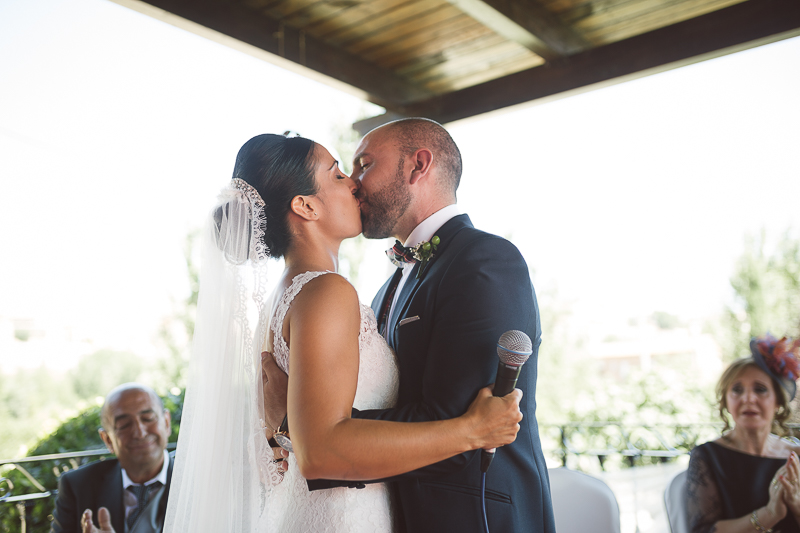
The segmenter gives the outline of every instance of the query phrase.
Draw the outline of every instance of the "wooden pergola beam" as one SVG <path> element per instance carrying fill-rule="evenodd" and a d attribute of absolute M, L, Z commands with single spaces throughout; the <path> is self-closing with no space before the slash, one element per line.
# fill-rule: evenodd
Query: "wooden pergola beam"
<path fill-rule="evenodd" d="M 433 93 L 415 85 L 396 75 L 358 58 L 338 48 L 321 42 L 314 38 L 287 26 L 261 12 L 243 7 L 239 3 L 222 0 L 143 0 L 149 4 L 184 19 L 285 59 L 291 62 L 364 91 L 367 100 L 384 107 L 392 108 L 430 97 Z"/>
<path fill-rule="evenodd" d="M 524 46 L 546 60 L 552 60 L 579 52 L 588 48 L 590 44 L 569 26 L 534 0 L 446 0 L 497 33 Z"/>
<path fill-rule="evenodd" d="M 528 102 L 564 95 L 577 90 L 586 90 L 604 83 L 614 83 L 663 71 L 790 37 L 800 35 L 800 0 L 749 0 L 742 3 L 667 27 L 604 46 L 589 50 L 537 67 L 465 89 L 392 110 L 406 116 L 424 116 L 445 123 Z"/>

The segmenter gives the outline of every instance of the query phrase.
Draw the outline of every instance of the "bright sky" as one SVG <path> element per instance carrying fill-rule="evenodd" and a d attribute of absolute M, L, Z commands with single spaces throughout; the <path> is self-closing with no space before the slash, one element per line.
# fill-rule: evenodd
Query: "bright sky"
<path fill-rule="evenodd" d="M 560 294 L 590 313 L 634 316 L 662 310 L 688 317 L 706 316 L 731 299 L 729 277 L 747 232 L 756 233 L 763 227 L 776 238 L 791 226 L 800 238 L 800 212 L 796 204 L 800 188 L 800 38 L 795 38 L 486 120 L 452 128 L 464 154 L 467 171 L 463 202 L 473 205 L 483 200 L 494 209 L 475 215 L 479 226 L 499 234 L 511 233 L 536 273 L 537 285 L 557 284 Z M 484 187 L 474 187 L 474 181 L 483 181 Z"/>
<path fill-rule="evenodd" d="M 32 318 L 48 324 L 67 325 L 112 346 L 151 352 L 157 325 L 187 289 L 181 248 L 187 231 L 199 227 L 217 192 L 229 179 L 238 147 L 255 134 L 290 129 L 327 143 L 335 125 L 347 125 L 360 115 L 380 112 L 360 99 L 105 0 L 4 0 L 0 5 L 0 191 L 6 223 L 0 228 L 0 319 Z M 774 235 L 800 223 L 796 201 L 800 194 L 800 37 L 710 61 L 544 104 L 450 125 L 466 161 L 458 203 L 480 228 L 511 237 L 527 257 L 539 292 L 554 287 L 581 312 L 611 320 L 663 310 L 686 317 L 709 316 L 731 298 L 727 281 L 746 234 L 764 227 Z M 386 270 L 377 242 L 366 265 L 373 275 L 360 290 L 368 302 Z"/>

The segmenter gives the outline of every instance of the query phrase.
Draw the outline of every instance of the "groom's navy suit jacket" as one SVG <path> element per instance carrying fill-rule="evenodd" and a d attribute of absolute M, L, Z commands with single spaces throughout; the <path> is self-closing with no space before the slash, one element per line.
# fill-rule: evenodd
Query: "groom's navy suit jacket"
<path fill-rule="evenodd" d="M 354 411 L 353 417 L 410 422 L 450 419 L 465 413 L 480 388 L 493 383 L 498 363 L 496 344 L 503 332 L 516 329 L 524 332 L 533 340 L 533 353 L 522 369 L 517 386 L 524 394 L 520 407 L 524 416 L 516 441 L 498 450 L 486 478 L 486 503 L 489 528 L 492 533 L 515 532 L 555 533 L 548 474 L 542 453 L 535 414 L 535 399 L 538 349 L 541 341 L 541 330 L 537 302 L 526 263 L 516 247 L 507 240 L 475 229 L 466 215 L 460 215 L 447 222 L 435 233 L 440 239 L 439 247 L 418 280 L 416 275 L 420 265 L 416 265 L 399 295 L 391 322 L 387 325 L 389 343 L 396 353 L 400 371 L 399 397 L 395 409 Z M 473 451 L 391 479 L 396 499 L 399 530 L 411 533 L 483 532 L 480 498 L 480 451 Z M 377 294 L 371 305 L 378 317 L 392 281 L 402 274 L 399 269 Z M 320 480 L 308 482 L 311 489 L 332 486 Z"/>

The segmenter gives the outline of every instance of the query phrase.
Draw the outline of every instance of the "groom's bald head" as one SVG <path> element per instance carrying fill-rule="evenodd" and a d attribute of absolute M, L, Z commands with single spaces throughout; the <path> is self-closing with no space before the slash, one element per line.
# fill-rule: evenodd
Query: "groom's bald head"
<path fill-rule="evenodd" d="M 394 141 L 399 149 L 401 158 L 412 157 L 417 150 L 424 148 L 430 150 L 434 158 L 434 169 L 438 184 L 442 187 L 443 193 L 449 193 L 455 199 L 457 189 L 460 183 L 462 171 L 462 160 L 460 151 L 451 136 L 443 126 L 430 119 L 416 117 L 393 121 L 373 130 L 368 135 L 379 131 Z"/>

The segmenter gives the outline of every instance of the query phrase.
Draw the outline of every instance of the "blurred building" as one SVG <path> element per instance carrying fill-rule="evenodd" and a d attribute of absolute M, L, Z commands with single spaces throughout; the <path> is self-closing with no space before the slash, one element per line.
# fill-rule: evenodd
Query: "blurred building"
<path fill-rule="evenodd" d="M 624 381 L 632 371 L 648 371 L 659 368 L 670 368 L 694 375 L 702 382 L 716 381 L 722 369 L 722 356 L 720 346 L 711 334 L 703 332 L 699 325 L 691 324 L 680 324 L 674 321 L 658 320 L 659 315 L 645 319 L 633 319 L 625 326 L 614 330 L 613 334 L 590 339 L 585 347 L 588 356 L 600 363 L 600 368 L 603 375 L 618 381 Z"/>
<path fill-rule="evenodd" d="M 20 369 L 30 369 L 44 367 L 54 370 L 65 370 L 76 366 L 81 357 L 97 350 L 95 343 L 71 327 L 24 318 L 0 317 L 0 372 L 11 375 Z"/>

